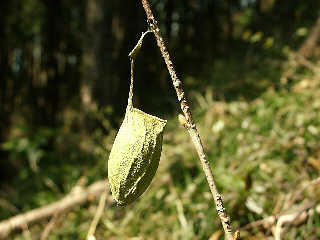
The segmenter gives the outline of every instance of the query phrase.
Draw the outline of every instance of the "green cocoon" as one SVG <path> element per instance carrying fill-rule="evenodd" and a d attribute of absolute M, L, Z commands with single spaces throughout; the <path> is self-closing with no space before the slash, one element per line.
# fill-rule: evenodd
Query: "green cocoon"
<path fill-rule="evenodd" d="M 158 167 L 162 148 L 163 131 L 167 121 L 148 114 L 140 110 L 128 105 L 124 120 L 115 139 L 109 158 L 108 165 L 108 177 L 111 188 L 113 198 L 117 201 L 118 205 L 126 205 L 132 202 L 140 196 L 147 188 L 150 184 L 155 174 Z"/>

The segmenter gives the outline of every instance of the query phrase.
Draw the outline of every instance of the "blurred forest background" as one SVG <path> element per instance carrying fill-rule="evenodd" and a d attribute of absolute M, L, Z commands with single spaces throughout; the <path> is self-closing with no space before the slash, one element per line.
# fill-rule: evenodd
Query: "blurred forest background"
<path fill-rule="evenodd" d="M 149 0 L 157 19 L 177 71 L 183 83 L 219 187 L 223 194 L 228 214 L 232 217 L 233 227 L 240 228 L 244 239 L 273 239 L 276 234 L 276 222 L 260 222 L 256 221 L 288 212 L 298 213 L 296 217 L 282 227 L 282 239 L 320 239 L 320 196 L 319 185 L 312 181 L 320 176 L 320 1 L 280 0 Z M 129 63 L 128 54 L 147 27 L 145 14 L 140 1 L 84 0 L 13 0 L 0 2 L 0 221 L 59 200 L 78 186 L 82 188 L 107 177 L 107 159 L 116 133 L 125 111 L 129 86 Z M 142 50 L 136 61 L 135 105 L 142 110 L 169 120 L 164 137 L 163 151 L 158 172 L 147 192 L 133 204 L 123 208 L 117 207 L 108 195 L 104 212 L 95 234 L 97 239 L 223 239 L 220 223 L 196 154 L 185 130 L 178 125 L 177 114 L 180 110 L 168 73 L 152 34 L 146 36 Z M 58 213 L 53 218 L 45 218 L 12 232 L 6 239 L 85 239 L 99 201 L 98 197 L 89 197 L 86 203 Z M 53 223 L 48 238 L 44 233 L 49 223 Z"/>

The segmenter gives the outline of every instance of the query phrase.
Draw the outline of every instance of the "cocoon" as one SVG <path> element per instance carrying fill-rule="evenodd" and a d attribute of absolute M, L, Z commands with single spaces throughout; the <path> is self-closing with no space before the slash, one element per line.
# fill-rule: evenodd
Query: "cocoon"
<path fill-rule="evenodd" d="M 126 205 L 132 202 L 140 196 L 147 188 L 150 184 L 155 174 L 158 167 L 162 148 L 163 131 L 167 121 L 148 114 L 140 110 L 135 108 L 130 104 L 128 104 L 124 119 L 115 139 L 109 158 L 108 165 L 108 177 L 111 188 L 113 198 L 117 201 L 118 205 Z"/>

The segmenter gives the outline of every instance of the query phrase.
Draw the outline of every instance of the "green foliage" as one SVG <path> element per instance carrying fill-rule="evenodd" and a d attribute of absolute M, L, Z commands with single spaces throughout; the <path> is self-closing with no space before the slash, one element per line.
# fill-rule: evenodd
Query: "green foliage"
<path fill-rule="evenodd" d="M 47 145 L 52 137 L 54 137 L 56 133 L 54 130 L 47 128 L 33 130 L 28 128 L 26 125 L 22 127 L 17 127 L 16 131 L 18 135 L 14 137 L 6 142 L 3 143 L 1 147 L 4 150 L 10 152 L 9 157 L 11 162 L 19 161 L 20 158 L 27 160 L 32 171 L 36 172 L 39 170 L 38 165 L 40 160 L 46 157 L 46 153 L 42 148 Z M 29 176 L 23 176 L 26 178 Z"/>
<path fill-rule="evenodd" d="M 209 88 L 204 95 L 195 94 L 194 106 L 199 130 L 219 188 L 222 192 L 228 212 L 232 217 L 234 227 L 238 227 L 274 214 L 285 209 L 287 198 L 303 187 L 305 183 L 319 176 L 320 166 L 311 159 L 319 159 L 319 143 L 318 138 L 320 130 L 319 110 L 320 86 L 310 75 L 306 75 L 304 80 L 314 84 L 312 88 L 304 88 L 300 81 L 293 84 L 288 91 L 288 86 L 284 86 L 277 91 L 271 88 L 253 101 L 235 100 L 228 102 L 215 100 Z M 218 233 L 220 226 L 208 187 L 192 144 L 185 130 L 177 127 L 178 123 L 175 119 L 170 119 L 164 139 L 163 152 L 158 171 L 152 183 L 143 196 L 131 205 L 120 208 L 109 202 L 96 233 L 97 238 L 124 239 L 135 237 L 162 239 L 208 239 L 214 232 Z M 86 234 L 95 211 L 95 205 L 91 204 L 66 214 L 60 228 L 53 230 L 51 239 L 83 238 Z M 307 223 L 290 229 L 285 235 L 289 239 L 301 239 L 310 236 L 320 236 L 318 218 L 316 214 L 309 218 Z M 242 237 L 252 236 L 265 239 L 265 232 L 258 228 L 251 231 L 242 231 Z M 319 192 L 306 189 L 304 196 L 319 203 Z M 115 132 L 105 139 L 109 152 Z M 105 164 L 104 157 L 96 163 Z M 48 193 L 41 196 L 48 200 Z M 36 226 L 31 228 L 31 232 L 36 231 Z M 76 170 L 78 166 L 73 166 L 72 171 Z M 95 158 L 100 158 L 99 153 Z"/>

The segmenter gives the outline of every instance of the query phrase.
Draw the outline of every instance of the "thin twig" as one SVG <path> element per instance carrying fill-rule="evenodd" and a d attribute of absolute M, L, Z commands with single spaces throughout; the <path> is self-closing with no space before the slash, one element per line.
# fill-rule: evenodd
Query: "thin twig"
<path fill-rule="evenodd" d="M 280 236 L 283 224 L 289 225 L 287 226 L 300 224 L 305 221 L 306 221 L 310 214 L 308 210 L 314 207 L 317 213 L 320 213 L 320 204 L 314 206 L 314 202 L 308 202 L 298 207 L 297 209 L 291 210 L 289 212 L 272 216 L 269 216 L 263 219 L 258 220 L 254 222 L 252 222 L 242 227 L 241 228 L 242 231 L 263 226 L 264 229 L 269 229 L 274 225 L 276 225 L 276 229 L 274 234 L 276 239 L 281 239 Z"/>
<path fill-rule="evenodd" d="M 144 9 L 146 13 L 149 30 L 153 32 L 157 42 L 159 48 L 166 64 L 174 86 L 178 99 L 180 103 L 182 112 L 183 112 L 187 122 L 187 129 L 194 145 L 196 149 L 204 172 L 206 176 L 220 219 L 222 223 L 225 234 L 226 239 L 231 240 L 238 238 L 238 233 L 234 238 L 232 231 L 230 219 L 225 210 L 221 195 L 219 193 L 215 183 L 208 159 L 206 155 L 198 132 L 195 124 L 192 118 L 189 105 L 187 102 L 182 86 L 182 82 L 178 78 L 169 54 L 162 37 L 156 20 L 152 12 L 149 4 L 147 0 L 141 0 Z"/>
<path fill-rule="evenodd" d="M 317 75 L 320 73 L 320 69 L 318 66 L 307 59 L 302 55 L 298 53 L 291 53 L 289 56 L 289 60 L 287 68 L 282 75 L 281 80 L 283 83 L 287 83 L 289 78 L 293 78 L 295 73 L 296 73 L 298 68 L 301 66 L 303 66 L 307 68 L 313 72 L 313 74 Z"/>
<path fill-rule="evenodd" d="M 275 240 L 281 240 L 281 236 L 282 226 L 285 224 L 292 223 L 303 213 L 307 210 L 311 208 L 315 204 L 312 202 L 308 202 L 310 203 L 305 204 L 298 209 L 293 212 L 286 214 L 281 215 L 278 219 L 275 230 Z"/>
<path fill-rule="evenodd" d="M 1 208 L 9 210 L 12 213 L 17 213 L 18 211 L 18 209 L 11 203 L 7 200 L 5 199 L 0 198 L 0 206 Z"/>
<path fill-rule="evenodd" d="M 268 217 L 252 222 L 251 222 L 246 225 L 242 227 L 241 226 L 241 230 L 248 230 L 254 228 L 256 228 L 262 225 L 265 227 L 263 228 L 270 228 L 276 221 L 278 217 L 279 216 L 268 216 Z"/>
<path fill-rule="evenodd" d="M 148 31 L 142 33 L 141 37 L 140 38 L 137 43 L 133 49 L 128 55 L 131 59 L 135 58 L 136 55 L 142 46 L 143 40 L 146 34 L 149 34 L 147 33 L 152 32 L 148 30 Z"/>
<path fill-rule="evenodd" d="M 55 226 L 58 219 L 60 215 L 59 213 L 55 214 L 54 214 L 47 225 L 46 226 L 44 230 L 41 235 L 41 240 L 46 240 L 48 237 L 50 233 Z"/>
<path fill-rule="evenodd" d="M 305 190 L 311 186 L 318 184 L 320 184 L 320 177 L 318 178 L 317 178 L 309 182 L 302 188 L 297 192 L 294 195 L 287 205 L 286 208 L 289 209 L 299 198 L 303 194 Z"/>
<path fill-rule="evenodd" d="M 188 230 L 188 223 L 186 218 L 184 212 L 183 204 L 176 191 L 174 187 L 173 186 L 172 181 L 170 181 L 170 191 L 174 197 L 175 199 L 176 206 L 178 215 L 178 218 L 181 225 L 182 230 L 185 234 Z"/>
<path fill-rule="evenodd" d="M 301 55 L 297 54 L 295 56 L 297 60 L 298 63 L 304 66 L 312 71 L 313 73 L 318 74 L 319 74 L 320 70 L 319 67 Z"/>
<path fill-rule="evenodd" d="M 262 225 L 266 229 L 271 228 L 271 226 L 275 224 L 277 221 L 277 229 L 276 234 L 279 239 L 279 232 L 283 223 L 291 224 L 291 223 L 296 219 L 291 217 L 297 215 L 297 216 L 301 215 L 301 209 L 305 211 L 306 210 L 312 206 L 311 204 L 306 204 L 301 207 L 297 210 L 289 210 L 296 201 L 303 193 L 309 187 L 320 183 L 320 177 L 309 182 L 296 193 L 289 202 L 286 207 L 286 212 L 282 211 L 282 212 L 273 216 L 270 216 L 250 223 L 242 227 L 241 226 L 241 230 L 246 230 L 258 227 Z M 320 211 L 320 204 L 315 207 L 317 208 L 318 206 Z M 289 211 L 292 213 L 288 214 L 288 212 Z"/>
<path fill-rule="evenodd" d="M 26 240 L 32 240 L 32 236 L 28 226 L 29 225 L 25 223 L 22 227 L 23 231 L 23 235 Z"/>
<path fill-rule="evenodd" d="M 104 191 L 100 198 L 99 204 L 93 220 L 91 223 L 90 227 L 88 232 L 87 239 L 93 239 L 96 228 L 99 222 L 102 215 L 103 211 L 105 207 L 105 203 L 107 198 L 107 191 Z"/>

